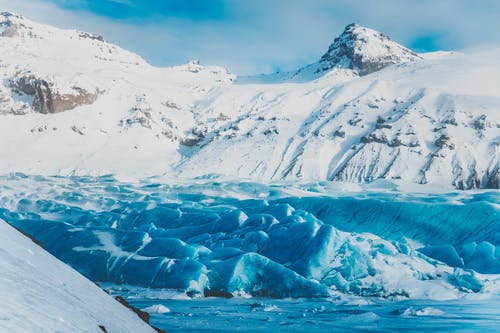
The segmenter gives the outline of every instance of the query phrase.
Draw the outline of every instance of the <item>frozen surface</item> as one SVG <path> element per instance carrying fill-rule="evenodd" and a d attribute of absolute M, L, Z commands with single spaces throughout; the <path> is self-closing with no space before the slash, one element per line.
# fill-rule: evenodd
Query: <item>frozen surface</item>
<path fill-rule="evenodd" d="M 24 333 L 29 332 L 37 333 L 76 332 L 103 333 L 103 328 L 109 333 L 125 333 L 154 332 L 151 328 L 143 322 L 133 313 L 113 299 L 95 285 L 67 266 L 49 254 L 29 239 L 0 219 L 0 332 Z"/>
<path fill-rule="evenodd" d="M 489 191 L 422 194 L 401 191 L 387 183 L 347 191 L 343 185 L 326 183 L 295 184 L 289 183 L 270 184 L 201 180 L 186 184 L 150 179 L 134 183 L 120 182 L 111 177 L 91 178 L 74 177 L 68 178 L 30 177 L 18 174 L 0 178 L 0 217 L 35 237 L 52 253 L 94 281 L 178 290 L 192 296 L 255 296 L 279 298 L 294 297 L 327 297 L 339 294 L 349 294 L 369 297 L 427 299 L 454 299 L 466 297 L 493 297 L 498 295 L 500 275 L 499 263 L 500 249 L 499 197 L 497 191 Z"/>
<path fill-rule="evenodd" d="M 449 301 L 409 300 L 393 302 L 379 299 L 298 299 L 294 300 L 252 299 L 236 298 L 232 299 L 208 298 L 190 300 L 165 297 L 161 293 L 150 294 L 135 290 L 121 290 L 111 289 L 111 293 L 124 295 L 134 306 L 147 310 L 168 307 L 169 313 L 151 312 L 151 321 L 156 325 L 168 331 L 183 332 L 216 332 L 227 331 L 250 332 L 387 332 L 392 331 L 419 332 L 496 332 L 500 330 L 500 300 L 474 301 Z"/>

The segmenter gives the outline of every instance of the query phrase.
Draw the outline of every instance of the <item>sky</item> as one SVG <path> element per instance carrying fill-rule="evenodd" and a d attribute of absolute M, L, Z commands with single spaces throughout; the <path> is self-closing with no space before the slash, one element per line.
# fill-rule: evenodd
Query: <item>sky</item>
<path fill-rule="evenodd" d="M 224 66 L 234 73 L 242 75 L 294 69 L 318 60 L 347 24 L 354 22 L 383 32 L 398 42 L 419 52 L 442 50 L 459 50 L 489 46 L 500 46 L 500 1 L 495 0 L 264 0 L 0 0 L 0 11 L 14 11 L 36 21 L 64 28 L 72 28 L 100 34 L 107 40 L 139 54 L 155 66 L 179 65 L 198 58 L 203 64 Z"/>

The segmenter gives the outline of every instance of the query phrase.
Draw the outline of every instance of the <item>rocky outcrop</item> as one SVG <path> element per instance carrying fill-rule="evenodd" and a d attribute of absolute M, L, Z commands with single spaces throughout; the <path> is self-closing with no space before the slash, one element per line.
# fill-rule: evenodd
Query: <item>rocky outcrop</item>
<path fill-rule="evenodd" d="M 80 32 L 79 35 L 80 38 L 93 40 L 102 42 L 106 42 L 105 41 L 103 37 L 103 36 L 97 34 L 85 32 Z"/>
<path fill-rule="evenodd" d="M 355 24 L 351 24 L 346 27 L 344 31 L 330 46 L 328 50 L 322 57 L 320 61 L 322 71 L 330 70 L 335 67 L 348 68 L 356 71 L 363 76 L 380 70 L 390 65 L 421 60 L 417 54 L 399 44 L 394 42 L 387 36 L 379 32 Z"/>
<path fill-rule="evenodd" d="M 16 93 L 33 97 L 32 109 L 36 112 L 44 114 L 49 114 L 58 113 L 74 109 L 79 106 L 93 104 L 102 92 L 96 88 L 95 90 L 91 91 L 75 86 L 70 89 L 71 93 L 60 93 L 53 82 L 37 77 L 30 73 L 15 76 L 10 82 L 11 89 Z"/>
<path fill-rule="evenodd" d="M 149 313 L 146 312 L 141 310 L 136 307 L 129 304 L 127 300 L 126 300 L 121 296 L 116 296 L 115 299 L 121 304 L 126 307 L 133 312 L 143 321 L 147 324 L 151 326 L 156 332 L 161 333 L 165 333 L 167 332 L 150 324 L 150 317 Z M 106 331 L 101 328 L 101 330 Z"/>
<path fill-rule="evenodd" d="M 153 121 L 152 116 L 153 111 L 151 106 L 146 99 L 144 95 L 140 96 L 136 96 L 136 103 L 129 111 L 129 117 L 120 121 L 120 126 L 125 127 L 130 127 L 135 124 L 139 124 L 145 128 L 151 129 Z"/>
<path fill-rule="evenodd" d="M 485 188 L 492 189 L 500 189 L 500 175 L 499 170 L 500 166 L 499 165 L 495 165 L 492 170 L 488 170 L 485 175 Z"/>
<path fill-rule="evenodd" d="M 204 124 L 200 124 L 197 126 L 193 127 L 189 133 L 180 139 L 180 144 L 186 146 L 190 147 L 195 146 L 200 143 L 204 140 L 208 133 L 208 129 Z"/>
<path fill-rule="evenodd" d="M 23 17 L 19 15 L 7 12 L 0 12 L 0 37 L 18 37 L 23 36 L 25 31 L 29 31 L 28 32 L 31 36 L 32 34 L 31 28 L 22 23 Z"/>

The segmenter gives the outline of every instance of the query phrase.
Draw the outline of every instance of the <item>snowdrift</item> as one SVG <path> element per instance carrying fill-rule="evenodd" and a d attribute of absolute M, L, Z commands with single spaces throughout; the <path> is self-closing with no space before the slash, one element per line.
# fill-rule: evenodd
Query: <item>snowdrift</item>
<path fill-rule="evenodd" d="M 0 307 L 1 311 L 0 326 L 0 332 L 28 332 L 85 332 L 100 333 L 105 332 L 114 333 L 131 332 L 155 332 L 152 328 L 140 320 L 137 316 L 82 276 L 58 260 L 47 253 L 41 248 L 5 222 L 0 219 L 0 296 Z"/>

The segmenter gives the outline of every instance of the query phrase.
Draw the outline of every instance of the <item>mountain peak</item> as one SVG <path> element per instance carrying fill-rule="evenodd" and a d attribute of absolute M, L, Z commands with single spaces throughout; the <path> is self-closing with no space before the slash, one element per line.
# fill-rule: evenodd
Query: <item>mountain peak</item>
<path fill-rule="evenodd" d="M 395 64 L 416 61 L 422 59 L 417 54 L 405 47 L 393 41 L 387 36 L 377 31 L 353 23 L 346 26 L 342 34 L 334 40 L 327 51 L 322 57 L 320 61 L 322 71 L 330 70 L 335 67 L 348 68 L 356 71 L 361 75 L 366 75 L 372 73 L 390 65 Z"/>
<path fill-rule="evenodd" d="M 0 17 L 5 18 L 12 18 L 23 19 L 23 16 L 10 12 L 2 11 L 4 12 L 0 12 Z"/>
<path fill-rule="evenodd" d="M 17 37 L 23 35 L 22 31 L 28 28 L 23 22 L 25 20 L 23 16 L 14 13 L 8 12 L 0 12 L 0 37 Z"/>

